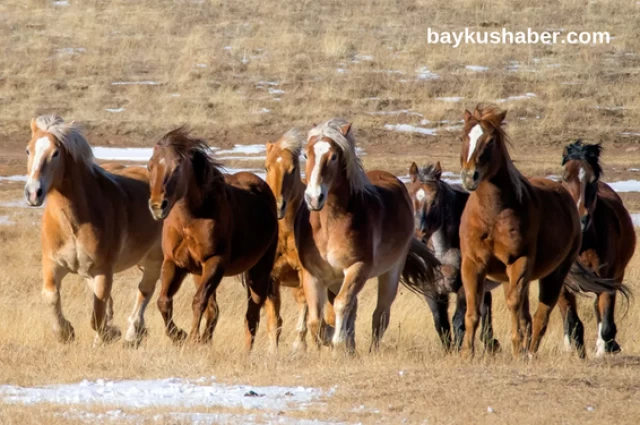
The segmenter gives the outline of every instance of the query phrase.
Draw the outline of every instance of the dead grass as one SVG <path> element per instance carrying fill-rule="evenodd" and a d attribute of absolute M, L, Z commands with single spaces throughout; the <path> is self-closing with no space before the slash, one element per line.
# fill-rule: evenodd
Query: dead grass
<path fill-rule="evenodd" d="M 535 92 L 536 97 L 502 104 L 510 109 L 508 131 L 514 143 L 513 155 L 523 172 L 539 175 L 558 174 L 561 147 L 572 137 L 604 142 L 607 179 L 623 178 L 637 162 L 638 137 L 619 134 L 639 131 L 640 111 L 640 39 L 637 28 L 640 7 L 635 2 L 537 1 L 425 0 L 318 2 L 148 0 L 71 3 L 70 7 L 54 6 L 47 0 L 4 0 L 0 5 L 1 66 L 0 73 L 0 170 L 4 174 L 23 173 L 29 117 L 50 111 L 87 123 L 92 144 L 148 145 L 170 127 L 186 122 L 217 146 L 239 143 L 261 143 L 295 125 L 309 126 L 335 115 L 355 120 L 359 144 L 367 149 L 366 166 L 405 174 L 410 161 L 442 160 L 447 171 L 458 168 L 458 131 L 441 128 L 437 137 L 388 132 L 382 125 L 404 123 L 434 128 L 434 121 L 450 120 L 454 126 L 464 110 L 480 102 Z M 90 296 L 82 281 L 72 277 L 63 282 L 63 309 L 78 333 L 78 342 L 68 346 L 58 345 L 49 331 L 49 317 L 40 300 L 39 211 L 0 207 L 0 213 L 17 222 L 16 226 L 0 226 L 0 382 L 23 385 L 78 381 L 83 379 L 217 376 L 222 382 L 339 387 L 325 405 L 286 415 L 361 423 L 636 423 L 639 416 L 640 340 L 635 329 L 640 310 L 634 302 L 625 318 L 619 317 L 619 339 L 625 351 L 613 359 L 580 361 L 561 352 L 561 323 L 556 312 L 538 358 L 532 363 L 515 362 L 506 354 L 479 356 L 470 363 L 441 353 L 426 304 L 411 294 L 401 294 L 395 304 L 381 355 L 366 354 L 376 285 L 364 289 L 357 327 L 359 355 L 352 359 L 333 358 L 327 351 L 294 358 L 289 355 L 294 313 L 290 294 L 284 291 L 285 324 L 282 349 L 278 358 L 266 358 L 263 332 L 252 356 L 242 354 L 243 293 L 238 282 L 231 279 L 220 287 L 221 318 L 212 347 L 173 347 L 162 333 L 160 317 L 153 304 L 147 313 L 150 336 L 140 350 L 124 350 L 120 344 L 93 349 L 89 324 Z M 457 49 L 425 43 L 428 26 L 436 30 L 556 28 L 612 32 L 613 44 L 600 46 L 463 46 Z M 54 415 L 68 410 L 58 406 L 1 405 L 0 424 L 69 424 L 81 421 Z M 115 293 L 116 323 L 124 328 L 138 275 L 131 271 L 118 277 Z M 507 344 L 509 329 L 501 293 L 495 294 L 497 338 Z M 595 328 L 590 299 L 580 301 L 589 347 L 594 345 Z M 179 324 L 189 321 L 191 286 L 184 285 L 176 307 Z M 18 185 L 0 183 L 0 199 L 13 200 L 22 196 Z M 634 288 L 640 277 L 640 256 L 635 255 L 626 281 Z M 439 79 L 418 79 L 418 70 L 424 68 L 439 75 Z M 374 115 L 370 112 L 405 110 L 422 114 Z M 624 195 L 632 209 L 640 209 L 638 197 Z M 487 72 L 471 72 L 466 65 L 488 66 Z M 114 83 L 150 81 L 157 85 L 114 85 Z M 465 98 L 457 103 L 437 99 L 456 96 Z M 106 108 L 126 108 L 122 113 L 106 112 Z M 151 418 L 157 411 L 143 410 Z"/>

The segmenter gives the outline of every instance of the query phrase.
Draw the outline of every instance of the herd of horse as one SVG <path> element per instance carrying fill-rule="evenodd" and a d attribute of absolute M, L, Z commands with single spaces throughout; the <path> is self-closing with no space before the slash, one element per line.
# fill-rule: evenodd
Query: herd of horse
<path fill-rule="evenodd" d="M 293 128 L 275 142 L 266 142 L 266 182 L 248 171 L 231 175 L 212 157 L 205 141 L 192 136 L 184 127 L 169 132 L 157 142 L 146 168 L 94 162 L 92 150 L 78 125 L 49 114 L 31 120 L 32 137 L 27 147 L 28 169 L 25 198 L 29 206 L 41 206 L 47 198 L 42 219 L 43 298 L 50 308 L 54 333 L 62 343 L 75 339 L 74 329 L 63 313 L 60 295 L 61 281 L 70 272 L 85 277 L 94 294 L 91 322 L 98 343 L 116 341 L 122 333 L 113 323 L 112 275 L 137 265 L 143 272 L 124 344 L 137 347 L 146 335 L 144 315 L 159 279 L 161 284 L 157 305 L 165 324 L 165 332 L 175 343 L 211 341 L 220 314 L 215 292 L 224 276 L 240 275 L 247 292 L 245 326 L 247 351 L 252 348 L 262 312 L 265 308 L 270 352 L 277 350 L 282 325 L 280 287 L 291 287 L 299 310 L 293 350 L 305 350 L 308 330 L 315 344 L 354 353 L 358 295 L 368 280 L 378 278 L 378 297 L 372 320 L 371 350 L 377 350 L 390 319 L 390 311 L 400 283 L 425 298 L 433 314 L 435 326 L 444 348 L 472 356 L 479 321 L 485 350 L 493 352 L 501 348 L 493 334 L 491 290 L 503 283 L 511 324 L 512 355 L 535 354 L 545 332 L 552 309 L 558 301 L 563 318 L 565 346 L 585 357 L 584 328 L 576 310 L 576 292 L 596 293 L 597 355 L 618 352 L 614 311 L 617 291 L 627 297 L 630 289 L 623 284 L 624 272 L 635 250 L 635 235 L 631 219 L 619 196 L 600 179 L 600 145 L 570 143 L 562 154 L 563 180 L 525 179 L 510 160 L 503 124 L 507 112 L 481 103 L 473 112 L 465 111 L 460 160 L 462 187 L 444 182 L 440 162 L 422 167 L 412 164 L 408 186 L 387 171 L 365 171 L 357 153 L 352 124 L 338 117 L 313 127 L 307 134 Z M 193 321 L 188 333 L 173 321 L 173 298 L 189 273 L 197 288 L 192 304 Z M 539 304 L 532 319 L 529 310 L 529 281 L 539 280 Z M 449 293 L 457 294 L 452 333 L 448 313 Z"/>

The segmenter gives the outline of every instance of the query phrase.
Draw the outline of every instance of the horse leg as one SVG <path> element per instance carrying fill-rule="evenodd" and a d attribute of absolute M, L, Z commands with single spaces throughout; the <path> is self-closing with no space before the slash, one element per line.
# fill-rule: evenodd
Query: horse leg
<path fill-rule="evenodd" d="M 269 347 L 268 349 L 270 354 L 275 354 L 277 353 L 283 322 L 280 313 L 281 308 L 280 287 L 279 282 L 270 278 L 270 288 L 266 299 L 264 305 L 267 316 L 267 331 L 269 338 Z"/>
<path fill-rule="evenodd" d="M 364 285 L 367 279 L 369 271 L 367 266 L 362 262 L 358 262 L 346 269 L 343 283 L 339 292 L 334 301 L 334 308 L 336 316 L 336 329 L 332 341 L 334 348 L 339 350 L 351 352 L 355 351 L 355 344 L 352 348 L 347 346 L 347 339 L 354 338 L 348 332 L 348 321 L 354 307 L 357 295 Z"/>
<path fill-rule="evenodd" d="M 200 335 L 200 329 L 202 318 L 205 313 L 209 308 L 210 300 L 214 299 L 214 295 L 224 275 L 224 268 L 221 264 L 222 260 L 221 256 L 215 256 L 207 259 L 202 268 L 202 273 L 200 277 L 193 279 L 197 286 L 197 290 L 193 298 L 192 305 L 192 310 L 193 316 L 191 329 L 188 337 L 191 342 L 201 342 Z"/>
<path fill-rule="evenodd" d="M 308 315 L 307 324 L 310 332 L 319 349 L 322 343 L 321 324 L 322 311 L 326 301 L 326 296 L 327 292 L 325 287 L 323 287 L 319 280 L 312 275 L 307 270 L 303 270 L 302 275 L 302 279 L 304 294 L 308 307 Z"/>
<path fill-rule="evenodd" d="M 572 263 L 569 258 L 564 264 L 560 265 L 557 269 L 547 276 L 539 280 L 539 301 L 538 306 L 534 315 L 533 324 L 533 333 L 530 348 L 529 350 L 530 354 L 535 354 L 539 347 L 540 342 L 546 331 L 550 315 L 553 308 L 557 302 L 564 287 L 564 282 L 572 266 Z"/>
<path fill-rule="evenodd" d="M 522 352 L 528 352 L 531 340 L 532 332 L 531 323 L 532 325 L 532 320 L 530 312 L 529 292 L 527 284 L 527 288 L 525 289 L 522 301 L 522 306 L 520 310 L 520 316 L 519 327 L 522 334 Z"/>
<path fill-rule="evenodd" d="M 333 306 L 334 301 L 336 296 L 329 288 L 326 292 L 327 299 L 325 303 L 324 310 L 324 314 L 323 319 L 321 323 L 321 338 L 324 345 L 330 345 L 335 331 L 335 312 Z"/>
<path fill-rule="evenodd" d="M 448 316 L 448 294 L 437 294 L 436 298 L 428 297 L 424 297 L 432 313 L 434 324 L 440 340 L 445 351 L 449 351 L 451 348 L 451 327 Z"/>
<path fill-rule="evenodd" d="M 271 272 L 273 267 L 277 242 L 269 248 L 267 252 L 255 266 L 246 272 L 248 293 L 249 295 L 245 322 L 246 326 L 246 348 L 249 352 L 253 346 L 260 319 L 260 309 L 264 304 L 267 316 L 267 329 L 269 340 L 269 352 L 273 354 L 277 351 L 282 325 L 282 320 L 280 316 L 280 295 L 279 284 L 271 278 Z"/>
<path fill-rule="evenodd" d="M 601 293 L 597 295 L 595 303 L 596 316 L 598 324 L 597 331 L 598 333 L 596 345 L 596 356 L 601 357 L 608 353 L 617 353 L 621 351 L 621 347 L 615 340 L 617 329 L 614 318 L 616 295 L 615 293 Z"/>
<path fill-rule="evenodd" d="M 558 302 L 558 306 L 563 319 L 564 329 L 564 343 L 565 351 L 570 352 L 572 351 L 572 341 L 575 346 L 580 358 L 584 358 L 586 356 L 584 344 L 584 327 L 578 315 L 576 299 L 575 295 L 569 291 L 563 286 Z"/>
<path fill-rule="evenodd" d="M 346 320 L 346 325 L 347 339 L 345 344 L 347 351 L 351 353 L 355 352 L 355 324 L 357 316 L 358 301 L 355 297 L 353 306 Z"/>
<path fill-rule="evenodd" d="M 217 325 L 220 313 L 220 309 L 218 303 L 217 304 L 216 291 L 210 296 L 209 300 L 205 318 L 205 327 L 202 338 L 202 342 L 205 343 L 212 341 L 214 331 Z"/>
<path fill-rule="evenodd" d="M 464 287 L 461 287 L 458 291 L 456 298 L 456 309 L 453 316 L 454 342 L 454 346 L 456 350 L 460 351 L 465 332 L 465 319 L 467 304 Z"/>
<path fill-rule="evenodd" d="M 377 305 L 372 318 L 372 340 L 369 352 L 377 352 L 379 349 L 380 341 L 389 324 L 391 306 L 397 294 L 402 264 L 398 264 L 392 269 L 378 277 L 378 294 Z"/>
<path fill-rule="evenodd" d="M 165 332 L 174 343 L 182 342 L 186 339 L 187 335 L 185 331 L 177 327 L 173 320 L 173 298 L 179 289 L 187 274 L 187 270 L 177 267 L 171 260 L 165 259 L 163 262 L 161 276 L 161 288 L 157 302 L 157 307 L 161 314 L 165 324 Z"/>
<path fill-rule="evenodd" d="M 142 264 L 143 268 L 143 275 L 141 280 L 138 285 L 138 292 L 135 306 L 128 320 L 129 326 L 125 334 L 125 345 L 135 347 L 139 345 L 143 338 L 146 332 L 145 327 L 144 315 L 147 307 L 155 290 L 156 284 L 159 278 L 162 265 L 162 260 L 157 260 L 153 261 L 149 260 L 145 260 Z"/>
<path fill-rule="evenodd" d="M 500 345 L 497 339 L 494 338 L 494 335 L 492 321 L 492 296 L 491 291 L 486 290 L 484 295 L 482 316 L 481 321 L 481 339 L 483 342 L 486 350 L 491 353 L 499 352 L 500 348 Z"/>
<path fill-rule="evenodd" d="M 301 286 L 293 289 L 294 295 L 298 309 L 298 319 L 296 325 L 296 332 L 293 344 L 293 352 L 301 352 L 306 350 L 306 343 L 307 323 L 308 309 L 303 287 Z"/>
<path fill-rule="evenodd" d="M 50 308 L 53 315 L 52 329 L 57 339 L 61 342 L 66 343 L 75 340 L 75 333 L 74 329 L 70 323 L 64 316 L 61 306 L 60 289 L 62 279 L 68 274 L 68 271 L 49 261 L 43 261 L 43 280 L 42 297 L 44 301 Z"/>
<path fill-rule="evenodd" d="M 530 274 L 529 265 L 529 259 L 526 257 L 520 257 L 507 267 L 507 274 L 509 278 L 509 282 L 504 288 L 507 307 L 510 311 L 512 328 L 511 332 L 512 350 L 512 355 L 516 358 L 520 356 L 523 346 L 529 346 L 527 335 L 530 328 L 530 316 L 528 311 L 523 311 L 528 307 L 528 303 L 525 304 L 525 300 L 528 296 L 529 278 Z"/>
<path fill-rule="evenodd" d="M 470 257 L 463 256 L 461 264 L 461 275 L 466 297 L 467 305 L 465 317 L 465 332 L 461 349 L 461 353 L 463 357 L 472 357 L 475 349 L 475 340 L 481 308 L 480 304 L 484 291 L 484 283 L 486 272 L 484 267 L 475 263 Z"/>
<path fill-rule="evenodd" d="M 91 327 L 96 333 L 96 337 L 95 342 L 111 342 L 121 338 L 121 331 L 116 327 L 112 326 L 107 323 L 107 307 L 108 302 L 111 297 L 111 293 L 113 281 L 113 273 L 109 272 L 95 276 L 93 280 L 94 296 L 93 316 L 91 322 Z"/>

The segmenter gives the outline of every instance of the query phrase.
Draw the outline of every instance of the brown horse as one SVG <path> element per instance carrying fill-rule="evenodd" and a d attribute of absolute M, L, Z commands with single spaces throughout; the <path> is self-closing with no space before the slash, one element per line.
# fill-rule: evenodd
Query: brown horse
<path fill-rule="evenodd" d="M 473 114 L 466 110 L 464 116 L 463 141 L 461 152 L 461 176 L 464 187 L 472 192 L 462 216 L 460 231 L 462 258 L 462 278 L 467 298 L 466 331 L 463 346 L 463 354 L 472 356 L 480 309 L 480 299 L 484 293 L 485 276 L 500 282 L 508 282 L 505 286 L 506 301 L 511 314 L 513 355 L 517 356 L 523 350 L 531 354 L 536 352 L 547 327 L 549 316 L 559 297 L 568 273 L 577 284 L 606 291 L 616 290 L 619 286 L 598 277 L 576 263 L 581 243 L 580 219 L 571 196 L 560 184 L 547 179 L 525 179 L 518 171 L 511 160 L 506 146 L 507 137 L 501 126 L 507 113 L 494 106 L 478 105 Z M 531 325 L 528 302 L 528 290 L 530 280 L 539 280 L 539 304 Z"/>
<path fill-rule="evenodd" d="M 436 257 L 441 263 L 442 278 L 437 280 L 433 291 L 437 296 L 426 299 L 432 313 L 436 329 L 445 349 L 451 349 L 451 326 L 448 315 L 449 293 L 456 293 L 456 308 L 453 318 L 455 348 L 459 349 L 465 332 L 464 318 L 467 306 L 460 273 L 461 260 L 459 230 L 460 222 L 469 194 L 457 185 L 451 185 L 442 179 L 442 168 L 440 162 L 419 168 L 415 162 L 409 168 L 410 181 L 408 189 L 413 202 L 415 214 L 416 233 L 424 242 L 432 245 Z M 497 351 L 500 347 L 499 342 L 493 337 L 492 314 L 492 299 L 491 290 L 498 286 L 497 282 L 486 280 L 483 301 L 481 339 L 488 351 Z"/>
<path fill-rule="evenodd" d="M 622 283 L 626 268 L 635 251 L 636 237 L 631 218 L 618 194 L 607 184 L 599 180 L 602 170 L 599 160 L 602 147 L 598 144 L 584 144 L 579 140 L 565 147 L 562 159 L 564 170 L 562 185 L 569 191 L 577 205 L 582 225 L 582 242 L 580 250 L 580 261 L 601 276 Z M 596 292 L 595 309 L 597 323 L 596 356 L 602 356 L 606 353 L 618 353 L 621 349 L 615 339 L 616 329 L 614 318 L 616 293 L 604 292 Z M 577 314 L 575 295 L 565 289 L 559 302 L 559 307 L 564 319 L 565 344 L 569 350 L 573 341 L 580 355 L 584 357 L 584 327 Z"/>
<path fill-rule="evenodd" d="M 371 349 L 377 349 L 381 338 L 389 323 L 390 308 L 397 293 L 398 283 L 402 275 L 409 287 L 419 291 L 432 285 L 439 263 L 422 243 L 413 237 L 413 211 L 407 189 L 401 181 L 387 172 L 373 171 L 366 174 L 355 152 L 355 141 L 351 131 L 351 124 L 341 119 L 334 118 L 312 129 L 308 134 L 306 174 L 308 179 L 304 197 L 309 210 L 301 208 L 295 222 L 295 239 L 303 269 L 303 285 L 309 308 L 309 327 L 318 343 L 321 312 L 325 302 L 326 288 L 338 293 L 334 301 L 336 325 L 332 341 L 335 348 L 345 348 L 351 352 L 355 350 L 355 322 L 358 294 L 368 279 L 378 276 L 378 303 L 373 315 Z"/>
<path fill-rule="evenodd" d="M 111 325 L 113 310 L 111 295 L 113 274 L 138 265 L 143 269 L 137 300 L 125 338 L 126 343 L 138 344 L 144 334 L 144 313 L 159 277 L 162 261 L 161 240 L 161 226 L 153 220 L 147 209 L 148 187 L 148 173 L 141 167 L 106 166 L 102 168 L 93 162 L 92 150 L 77 124 L 64 122 L 62 118 L 53 115 L 39 117 L 31 121 L 32 138 L 27 147 L 28 163 L 28 178 L 25 188 L 26 202 L 32 206 L 40 206 L 47 199 L 43 215 L 41 232 L 42 236 L 43 296 L 53 313 L 53 330 L 59 340 L 65 342 L 75 339 L 74 329 L 62 313 L 60 294 L 61 281 L 69 272 L 85 277 L 94 294 L 93 312 L 90 325 L 96 332 L 96 340 L 106 342 L 119 339 L 120 329 Z"/>
<path fill-rule="evenodd" d="M 247 351 L 252 348 L 260 318 L 261 305 L 266 305 L 268 320 L 267 327 L 271 352 L 277 348 L 281 324 L 279 291 L 270 278 L 276 252 L 278 228 L 274 196 L 266 183 L 252 173 L 243 172 L 225 176 L 209 155 L 209 149 L 205 142 L 191 137 L 183 127 L 166 134 L 156 145 L 149 163 L 151 192 L 149 200 L 149 207 L 155 220 L 164 220 L 162 247 L 164 255 L 161 280 L 162 286 L 157 304 L 165 323 L 167 335 L 175 342 L 182 342 L 188 335 L 173 323 L 173 298 L 188 273 L 193 275 L 197 288 L 193 301 L 193 319 L 189 340 L 206 342 L 211 340 L 218 319 L 219 311 L 216 299 L 216 290 L 223 277 L 242 274 L 248 296 L 245 324 Z M 204 334 L 200 336 L 200 325 L 205 312 L 207 313 Z"/>
<path fill-rule="evenodd" d="M 306 185 L 301 181 L 300 163 L 299 159 L 305 137 L 301 131 L 293 128 L 275 142 L 266 142 L 267 155 L 265 164 L 266 180 L 275 195 L 279 222 L 278 249 L 271 277 L 280 285 L 292 288 L 298 307 L 298 320 L 296 326 L 296 335 L 293 345 L 294 351 L 304 350 L 306 346 L 307 321 L 308 309 L 302 285 L 302 267 L 295 244 L 294 231 L 294 223 L 299 210 L 304 207 L 303 198 Z M 328 323 L 333 324 L 335 320 L 332 303 L 328 302 L 326 306 L 325 316 Z M 323 334 L 323 340 L 328 339 L 331 330 L 327 328 Z M 329 292 L 330 302 L 335 296 Z"/>

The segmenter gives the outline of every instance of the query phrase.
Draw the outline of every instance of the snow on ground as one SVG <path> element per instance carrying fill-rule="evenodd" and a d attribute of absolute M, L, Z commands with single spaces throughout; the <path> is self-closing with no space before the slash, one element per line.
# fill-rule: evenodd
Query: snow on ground
<path fill-rule="evenodd" d="M 26 182 L 27 180 L 27 176 L 25 175 L 13 175 L 11 176 L 0 176 L 0 183 L 1 181 L 20 182 Z"/>
<path fill-rule="evenodd" d="M 402 115 L 402 114 L 410 116 L 416 116 L 423 117 L 423 114 L 419 113 L 420 112 L 413 111 L 406 109 L 402 109 L 404 110 L 382 111 L 377 111 L 369 112 L 370 115 Z"/>
<path fill-rule="evenodd" d="M 464 67 L 466 68 L 465 69 L 476 72 L 485 72 L 489 70 L 489 68 L 484 66 L 474 65 L 468 65 Z"/>
<path fill-rule="evenodd" d="M 153 149 L 151 148 L 125 148 L 103 147 L 92 147 L 94 158 L 103 160 L 124 161 L 144 162 L 149 160 L 152 155 Z"/>
<path fill-rule="evenodd" d="M 640 192 L 640 180 L 624 180 L 626 181 L 607 182 L 607 184 L 613 188 L 617 192 Z"/>
<path fill-rule="evenodd" d="M 461 97 L 437 97 L 436 100 L 447 102 L 458 102 L 465 98 Z"/>
<path fill-rule="evenodd" d="M 632 213 L 631 216 L 634 227 L 640 227 L 640 213 Z"/>
<path fill-rule="evenodd" d="M 220 150 L 215 153 L 218 155 L 234 154 L 255 155 L 260 154 L 266 151 L 266 148 L 264 144 L 254 144 L 252 145 L 234 145 L 234 148 L 226 150 Z"/>
<path fill-rule="evenodd" d="M 419 134 L 434 136 L 436 135 L 436 129 L 419 127 L 407 124 L 385 124 L 384 127 L 386 130 L 402 132 L 418 133 Z"/>
<path fill-rule="evenodd" d="M 439 75 L 430 71 L 427 67 L 421 67 L 416 71 L 418 80 L 432 80 L 439 79 Z"/>
<path fill-rule="evenodd" d="M 105 111 L 113 113 L 117 113 L 124 112 L 125 110 L 124 106 L 119 108 L 106 108 Z"/>
<path fill-rule="evenodd" d="M 115 82 L 112 82 L 112 85 L 160 85 L 161 83 L 153 81 L 119 81 Z"/>
<path fill-rule="evenodd" d="M 15 222 L 9 219 L 9 216 L 0 216 L 0 225 L 10 225 L 15 224 Z"/>
<path fill-rule="evenodd" d="M 506 98 L 501 99 L 497 99 L 496 102 L 501 103 L 507 102 L 509 101 L 522 100 L 531 99 L 529 98 L 537 97 L 537 95 L 533 93 L 527 93 L 524 95 L 514 96 L 510 96 Z"/>

